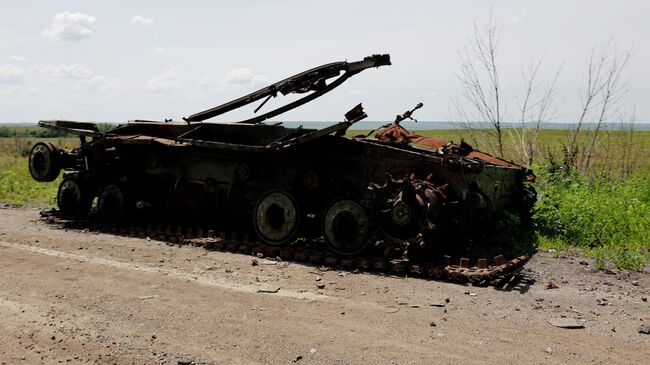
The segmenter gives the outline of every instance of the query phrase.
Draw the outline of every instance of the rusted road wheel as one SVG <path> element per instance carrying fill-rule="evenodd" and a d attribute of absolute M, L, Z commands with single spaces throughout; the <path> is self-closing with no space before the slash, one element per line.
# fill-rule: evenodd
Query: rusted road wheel
<path fill-rule="evenodd" d="M 109 222 L 116 222 L 120 220 L 124 220 L 131 211 L 130 201 L 128 198 L 127 193 L 124 187 L 118 184 L 108 184 L 101 189 L 99 195 L 97 203 L 97 210 L 100 216 L 105 220 Z"/>
<path fill-rule="evenodd" d="M 371 226 L 369 218 L 363 206 L 354 200 L 346 199 L 340 199 L 331 204 L 326 210 L 323 221 L 323 230 L 325 238 L 329 248 L 336 253 L 343 255 L 355 255 L 362 251 L 367 245 Z"/>
<path fill-rule="evenodd" d="M 33 147 L 29 155 L 29 170 L 31 175 L 36 181 L 43 182 L 50 182 L 55 180 L 58 176 L 61 170 L 59 152 L 57 148 L 50 142 L 38 142 Z"/>
<path fill-rule="evenodd" d="M 300 215 L 300 210 L 296 201 L 290 193 L 284 191 L 276 190 L 264 194 L 257 202 L 254 213 L 254 227 L 261 240 L 269 244 L 276 245 L 281 245 L 295 240 L 298 230 Z"/>
<path fill-rule="evenodd" d="M 69 219 L 77 219 L 86 215 L 90 209 L 92 201 L 92 197 L 86 186 L 75 179 L 67 178 L 62 181 L 59 187 L 57 195 L 57 205 L 63 216 Z"/>

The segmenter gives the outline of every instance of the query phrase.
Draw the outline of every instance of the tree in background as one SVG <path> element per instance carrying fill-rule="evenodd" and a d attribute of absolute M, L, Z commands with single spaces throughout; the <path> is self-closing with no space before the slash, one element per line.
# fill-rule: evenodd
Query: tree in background
<path fill-rule="evenodd" d="M 526 166 L 530 167 L 533 163 L 539 148 L 538 144 L 540 132 L 547 121 L 556 117 L 557 111 L 555 107 L 555 99 L 556 83 L 562 67 L 558 68 L 552 80 L 548 82 L 541 81 L 539 73 L 542 65 L 542 58 L 535 63 L 532 63 L 526 71 L 522 72 L 523 89 L 524 91 L 523 96 L 518 104 L 520 115 L 518 128 L 511 128 L 507 130 L 516 153 L 516 158 Z"/>
<path fill-rule="evenodd" d="M 568 144 L 569 155 L 576 156 L 575 167 L 585 174 L 590 170 L 595 151 L 600 147 L 607 138 L 609 126 L 617 117 L 620 121 L 622 116 L 620 109 L 622 99 L 628 90 L 628 81 L 623 78 L 623 74 L 632 54 L 631 50 L 622 51 L 610 42 L 599 49 L 593 48 L 587 63 L 585 81 L 582 92 L 581 113 L 574 128 L 570 134 Z M 592 123 L 594 127 L 587 139 L 581 142 L 579 138 L 585 123 Z"/>
<path fill-rule="evenodd" d="M 499 157 L 504 157 L 504 139 L 502 121 L 504 111 L 499 74 L 499 69 L 497 65 L 497 51 L 499 43 L 500 30 L 494 22 L 491 13 L 488 23 L 480 28 L 475 22 L 473 35 L 468 39 L 468 43 L 464 50 L 459 52 L 460 66 L 458 77 L 463 90 L 462 97 L 466 103 L 455 101 L 456 111 L 464 128 L 468 130 L 474 144 L 486 146 Z M 482 129 L 475 130 L 472 124 L 479 122 L 487 122 L 491 125 L 490 129 Z"/>
<path fill-rule="evenodd" d="M 453 101 L 458 122 L 475 145 L 502 158 L 510 159 L 529 167 L 533 164 L 544 146 L 540 145 L 539 137 L 545 123 L 558 118 L 555 103 L 556 84 L 563 66 L 559 67 L 550 80 L 542 80 L 541 73 L 543 63 L 541 58 L 522 72 L 523 90 L 518 95 L 515 111 L 508 115 L 497 57 L 502 26 L 495 24 L 491 13 L 485 26 L 474 24 L 473 33 L 467 40 L 467 44 L 459 53 L 460 66 L 457 77 L 460 82 L 462 91 L 461 98 Z M 622 50 L 611 42 L 602 47 L 593 49 L 588 59 L 581 95 L 580 112 L 573 129 L 569 131 L 562 149 L 562 156 L 558 157 L 556 151 L 547 150 L 555 160 L 562 160 L 562 164 L 583 174 L 613 170 L 611 165 L 620 164 L 627 172 L 632 164 L 626 160 L 636 155 L 627 151 L 613 151 L 609 131 L 616 120 L 621 121 L 625 119 L 621 110 L 623 98 L 628 90 L 628 83 L 623 74 L 632 54 L 632 50 Z M 633 128 L 628 130 L 630 137 L 625 139 L 626 148 L 633 148 Z M 599 166 L 593 167 L 596 154 L 614 154 L 618 156 L 599 156 Z M 487 129 L 476 123 L 487 123 L 491 126 Z M 603 161 L 610 165 L 603 165 Z"/>

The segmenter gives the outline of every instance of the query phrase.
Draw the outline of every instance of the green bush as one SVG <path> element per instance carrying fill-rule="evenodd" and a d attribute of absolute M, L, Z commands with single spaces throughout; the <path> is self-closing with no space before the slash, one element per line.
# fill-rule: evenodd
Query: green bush
<path fill-rule="evenodd" d="M 602 264 L 605 257 L 611 259 L 619 268 L 639 270 L 643 264 L 650 262 L 650 175 L 636 175 L 624 180 L 619 180 L 608 178 L 597 178 L 589 179 L 566 171 L 561 174 L 550 173 L 540 179 L 546 183 L 541 186 L 540 197 L 534 209 L 534 220 L 538 233 L 556 243 L 558 240 L 569 246 L 576 246 L 594 257 Z"/>

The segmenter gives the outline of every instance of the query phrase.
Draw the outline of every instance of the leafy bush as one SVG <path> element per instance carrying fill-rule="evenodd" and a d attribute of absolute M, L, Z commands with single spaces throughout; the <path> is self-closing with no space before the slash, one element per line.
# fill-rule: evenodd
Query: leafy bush
<path fill-rule="evenodd" d="M 567 245 L 579 247 L 602 263 L 605 258 L 612 259 L 618 268 L 639 270 L 644 263 L 650 262 L 650 175 L 644 174 L 636 175 L 624 180 L 600 178 L 589 179 L 566 170 L 559 173 L 550 170 L 542 179 L 540 198 L 534 209 L 534 220 L 539 233 L 555 242 L 560 241 Z"/>

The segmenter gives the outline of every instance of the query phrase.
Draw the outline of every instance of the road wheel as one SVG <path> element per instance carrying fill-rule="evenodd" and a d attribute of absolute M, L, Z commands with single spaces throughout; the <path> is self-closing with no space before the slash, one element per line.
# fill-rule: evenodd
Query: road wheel
<path fill-rule="evenodd" d="M 58 176 L 61 170 L 59 158 L 59 151 L 51 142 L 38 142 L 32 148 L 29 155 L 29 170 L 31 175 L 36 181 L 43 182 L 50 182 L 55 180 Z"/>
<path fill-rule="evenodd" d="M 61 213 L 65 218 L 72 219 L 77 219 L 86 215 L 90 209 L 92 201 L 92 197 L 85 186 L 75 179 L 67 178 L 60 183 L 57 195 L 57 204 Z"/>
<path fill-rule="evenodd" d="M 300 215 L 300 211 L 296 201 L 290 193 L 284 191 L 276 190 L 267 193 L 260 198 L 256 205 L 254 213 L 254 227 L 261 240 L 269 244 L 276 245 L 284 244 L 295 240 L 298 230 Z"/>
<path fill-rule="evenodd" d="M 100 191 L 97 203 L 97 210 L 102 219 L 111 222 L 113 222 L 125 219 L 131 211 L 131 205 L 126 191 L 122 185 L 116 184 L 108 184 L 100 190 Z"/>
<path fill-rule="evenodd" d="M 370 220 L 363 206 L 354 200 L 346 199 L 342 199 L 334 202 L 326 209 L 323 222 L 323 231 L 329 248 L 338 254 L 347 255 L 354 255 L 359 253 L 367 246 L 370 229 Z"/>

